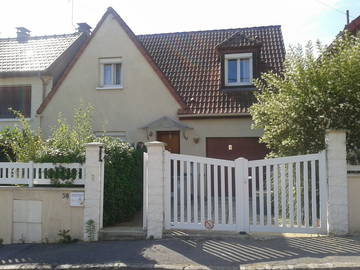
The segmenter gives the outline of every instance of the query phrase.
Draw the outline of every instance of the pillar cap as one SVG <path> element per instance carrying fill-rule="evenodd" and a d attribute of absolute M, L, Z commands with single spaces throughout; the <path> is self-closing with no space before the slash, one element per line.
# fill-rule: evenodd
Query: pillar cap
<path fill-rule="evenodd" d="M 326 129 L 325 132 L 326 134 L 333 133 L 345 133 L 349 131 L 350 130 L 344 129 Z"/>
<path fill-rule="evenodd" d="M 104 143 L 96 142 L 90 142 L 92 143 L 87 143 L 86 142 L 85 147 L 99 147 L 104 146 Z"/>
<path fill-rule="evenodd" d="M 158 141 L 150 141 L 152 142 L 147 142 L 145 143 L 146 147 L 152 147 L 156 146 L 154 147 L 158 146 L 165 147 L 166 145 L 166 143 Z"/>

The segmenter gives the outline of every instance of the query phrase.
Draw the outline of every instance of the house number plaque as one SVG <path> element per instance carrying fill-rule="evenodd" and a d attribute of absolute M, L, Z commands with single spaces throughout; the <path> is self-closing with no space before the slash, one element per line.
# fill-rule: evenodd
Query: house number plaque
<path fill-rule="evenodd" d="M 71 192 L 70 195 L 70 206 L 77 207 L 85 206 L 84 205 L 84 192 Z"/>

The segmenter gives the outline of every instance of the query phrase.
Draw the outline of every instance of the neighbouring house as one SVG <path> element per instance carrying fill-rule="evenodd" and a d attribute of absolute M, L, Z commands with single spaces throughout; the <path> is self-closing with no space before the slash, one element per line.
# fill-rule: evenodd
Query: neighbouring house
<path fill-rule="evenodd" d="M 344 30 L 348 30 L 351 33 L 355 35 L 356 34 L 359 32 L 360 32 L 360 16 L 358 16 L 358 17 L 349 23 L 350 24 L 345 25 Z"/>
<path fill-rule="evenodd" d="M 251 129 L 252 120 L 248 110 L 254 99 L 254 94 L 257 90 L 252 83 L 252 79 L 260 77 L 261 72 L 268 71 L 280 72 L 285 55 L 285 49 L 280 26 L 267 26 L 218 30 L 142 35 L 136 36 L 117 13 L 112 8 L 108 8 L 86 43 L 81 47 L 71 63 L 48 94 L 36 112 L 41 120 L 41 127 L 45 134 L 49 135 L 49 126 L 54 125 L 60 111 L 69 119 L 80 102 L 91 103 L 95 108 L 93 119 L 94 132 L 99 135 L 106 134 L 133 143 L 157 140 L 167 142 L 167 149 L 174 153 L 190 154 L 217 158 L 232 159 L 242 156 L 251 159 L 263 158 L 267 151 L 266 147 L 257 141 L 263 131 Z"/>
<path fill-rule="evenodd" d="M 8 108 L 20 111 L 30 122 L 33 129 L 40 128 L 40 118 L 36 111 L 52 88 L 57 82 L 76 53 L 89 36 L 89 26 L 83 23 L 79 25 L 79 31 L 72 34 L 44 36 L 36 36 L 32 37 L 29 30 L 23 27 L 17 27 L 17 38 L 0 38 L 0 129 L 5 127 L 14 125 L 17 121 L 14 115 Z"/>

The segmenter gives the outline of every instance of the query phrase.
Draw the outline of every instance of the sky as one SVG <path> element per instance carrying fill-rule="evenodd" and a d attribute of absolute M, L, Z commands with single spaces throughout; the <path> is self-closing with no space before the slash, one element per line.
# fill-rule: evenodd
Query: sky
<path fill-rule="evenodd" d="M 344 27 L 346 23 L 345 10 L 350 10 L 350 21 L 360 15 L 360 0 L 227 0 L 93 0 L 1 0 L 0 19 L 0 38 L 17 36 L 15 27 L 22 26 L 31 30 L 31 36 L 70 33 L 75 31 L 76 22 L 86 22 L 94 28 L 109 5 L 114 8 L 136 34 L 142 34 L 187 31 L 247 27 L 269 25 L 281 25 L 286 47 L 290 45 L 303 44 L 310 40 L 314 41 L 319 40 L 324 44 L 329 44 Z"/>

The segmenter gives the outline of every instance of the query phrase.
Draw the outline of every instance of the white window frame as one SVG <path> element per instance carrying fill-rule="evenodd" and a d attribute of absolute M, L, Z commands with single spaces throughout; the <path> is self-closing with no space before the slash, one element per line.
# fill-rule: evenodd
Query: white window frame
<path fill-rule="evenodd" d="M 251 53 L 239 53 L 237 54 L 225 54 L 224 59 L 225 59 L 224 64 L 224 80 L 225 86 L 235 86 L 248 85 L 252 85 L 253 75 L 253 54 Z M 240 82 L 240 60 L 243 59 L 249 59 L 249 73 L 250 78 L 249 82 Z M 228 82 L 228 61 L 230 60 L 237 60 L 237 81 L 235 82 Z"/>
<path fill-rule="evenodd" d="M 99 59 L 100 73 L 99 87 L 96 88 L 99 90 L 118 89 L 122 89 L 123 87 L 123 63 L 121 57 L 118 57 L 114 58 L 101 58 Z M 114 67 L 116 64 L 120 64 L 121 65 L 120 76 L 120 84 L 107 84 L 107 86 L 104 82 L 104 66 L 107 64 L 112 64 L 113 74 L 115 71 L 114 72 Z"/>

